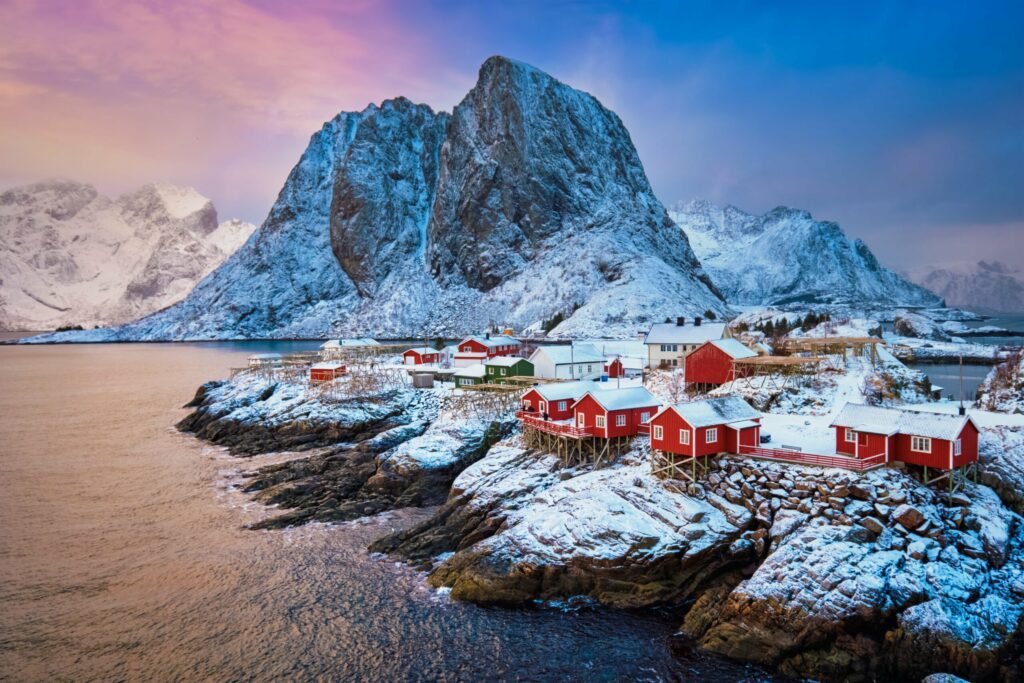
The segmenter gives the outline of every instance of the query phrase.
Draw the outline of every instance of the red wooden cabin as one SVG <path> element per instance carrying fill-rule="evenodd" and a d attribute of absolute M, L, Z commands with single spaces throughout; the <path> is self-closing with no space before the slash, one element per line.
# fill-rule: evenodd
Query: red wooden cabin
<path fill-rule="evenodd" d="M 673 405 L 662 409 L 650 421 L 650 442 L 652 450 L 690 457 L 699 457 L 721 453 L 737 453 L 739 445 L 758 446 L 760 434 L 760 414 L 737 395 Z"/>
<path fill-rule="evenodd" d="M 315 383 L 332 381 L 347 374 L 347 366 L 344 362 L 338 361 L 327 361 L 314 364 L 310 367 L 309 376 L 309 381 Z"/>
<path fill-rule="evenodd" d="M 970 417 L 847 403 L 832 423 L 836 438 L 836 452 L 861 459 L 884 454 L 886 462 L 897 461 L 938 469 L 949 470 L 978 461 L 978 427 Z"/>
<path fill-rule="evenodd" d="M 410 348 L 403 353 L 403 364 L 410 365 L 439 364 L 441 359 L 441 352 L 437 350 L 427 347 Z"/>
<path fill-rule="evenodd" d="M 498 356 L 505 356 L 518 355 L 522 347 L 522 343 L 518 340 L 504 335 L 488 336 L 471 336 L 459 342 L 454 357 L 454 366 L 460 367 L 483 362 L 484 360 Z"/>
<path fill-rule="evenodd" d="M 707 341 L 687 356 L 684 370 L 686 382 L 699 385 L 718 386 L 736 379 L 734 360 L 754 357 L 758 354 L 734 338 L 727 338 Z M 739 376 L 745 376 L 745 372 Z"/>
<path fill-rule="evenodd" d="M 523 394 L 521 400 L 522 412 L 537 417 L 541 417 L 546 413 L 549 420 L 569 420 L 574 418 L 573 405 L 593 386 L 593 382 L 587 381 L 556 383 L 535 386 Z"/>
<path fill-rule="evenodd" d="M 620 358 L 616 358 L 605 365 L 605 373 L 609 378 L 614 379 L 622 377 L 625 377 L 625 371 L 624 366 Z"/>
<path fill-rule="evenodd" d="M 631 387 L 629 388 L 589 391 L 577 401 L 573 407 L 575 426 L 579 428 L 590 428 L 593 436 L 604 438 L 629 437 L 636 436 L 642 427 L 646 426 L 652 416 L 659 410 L 661 402 L 644 387 Z"/>

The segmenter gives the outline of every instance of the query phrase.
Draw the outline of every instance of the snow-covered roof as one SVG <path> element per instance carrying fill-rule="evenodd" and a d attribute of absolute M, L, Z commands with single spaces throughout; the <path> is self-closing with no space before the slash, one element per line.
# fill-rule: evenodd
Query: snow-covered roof
<path fill-rule="evenodd" d="M 510 345 L 517 346 L 522 345 L 520 341 L 511 337 L 503 335 L 496 335 L 488 338 L 484 336 L 474 335 L 461 340 L 460 344 L 472 340 L 491 348 L 503 345 Z"/>
<path fill-rule="evenodd" d="M 486 372 L 485 368 L 483 364 L 474 364 L 460 369 L 452 374 L 455 376 L 481 378 L 485 376 Z"/>
<path fill-rule="evenodd" d="M 436 354 L 440 352 L 430 347 L 417 347 L 408 349 L 405 353 L 413 352 L 421 355 L 428 354 Z"/>
<path fill-rule="evenodd" d="M 325 349 L 347 347 L 372 346 L 378 346 L 381 344 L 372 338 L 349 338 L 347 339 L 339 339 L 329 340 L 321 345 L 321 349 Z"/>
<path fill-rule="evenodd" d="M 725 426 L 732 429 L 739 430 L 760 426 L 759 423 L 752 420 L 741 420 L 743 421 L 729 423 Z"/>
<path fill-rule="evenodd" d="M 969 416 L 949 415 L 938 413 L 890 408 L 851 403 L 847 403 L 832 422 L 831 426 L 847 427 L 857 431 L 887 435 L 897 433 L 955 441 L 968 421 L 974 422 Z"/>
<path fill-rule="evenodd" d="M 750 420 L 760 417 L 759 413 L 742 398 L 734 395 L 685 403 L 674 404 L 660 411 L 659 415 L 666 410 L 673 410 L 683 418 L 691 427 L 701 427 Z"/>
<path fill-rule="evenodd" d="M 586 392 L 604 408 L 609 411 L 648 407 L 657 407 L 661 405 L 661 401 L 655 397 L 645 387 L 629 387 L 631 388 L 614 389 Z"/>
<path fill-rule="evenodd" d="M 734 338 L 712 339 L 710 343 L 721 350 L 734 359 L 740 359 L 753 357 L 758 354 Z"/>
<path fill-rule="evenodd" d="M 575 344 L 571 345 L 554 345 L 538 347 L 530 357 L 531 361 L 540 354 L 546 355 L 554 365 L 564 365 L 584 363 L 605 363 L 605 358 L 596 347 L 591 344 Z"/>
<path fill-rule="evenodd" d="M 722 338 L 726 327 L 726 323 L 712 323 L 704 322 L 700 325 L 687 324 L 680 326 L 673 323 L 667 323 L 653 324 L 645 340 L 645 344 L 700 344 L 710 340 Z"/>
<path fill-rule="evenodd" d="M 538 385 L 532 388 L 547 401 L 553 401 L 569 399 L 574 401 L 578 399 L 594 387 L 594 382 L 590 381 L 577 381 L 573 382 L 554 383 Z"/>
<path fill-rule="evenodd" d="M 485 366 L 489 366 L 510 367 L 521 361 L 527 360 L 517 356 L 499 356 L 486 360 L 484 363 Z"/>
<path fill-rule="evenodd" d="M 325 361 L 316 363 L 310 366 L 311 369 L 322 370 L 335 370 L 341 368 L 345 368 L 346 366 L 345 362 L 341 361 Z"/>

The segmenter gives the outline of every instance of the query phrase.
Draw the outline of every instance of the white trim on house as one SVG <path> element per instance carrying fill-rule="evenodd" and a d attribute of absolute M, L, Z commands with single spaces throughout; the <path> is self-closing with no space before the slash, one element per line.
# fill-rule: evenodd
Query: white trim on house
<path fill-rule="evenodd" d="M 616 427 L 622 427 L 626 426 L 626 415 L 621 413 L 616 415 Z"/>
<path fill-rule="evenodd" d="M 717 426 L 712 428 L 708 428 L 705 433 L 705 443 L 707 444 L 718 443 L 718 430 Z"/>
<path fill-rule="evenodd" d="M 846 443 L 857 443 L 857 438 L 855 430 L 848 428 L 844 428 L 844 439 Z"/>
<path fill-rule="evenodd" d="M 690 431 L 686 429 L 680 429 L 680 445 L 690 445 Z"/>
<path fill-rule="evenodd" d="M 652 435 L 654 439 L 662 440 L 664 435 L 663 428 L 661 425 L 655 425 L 652 430 L 653 434 Z"/>
<path fill-rule="evenodd" d="M 914 435 L 911 438 L 911 450 L 915 452 L 930 454 L 932 453 L 932 438 Z"/>

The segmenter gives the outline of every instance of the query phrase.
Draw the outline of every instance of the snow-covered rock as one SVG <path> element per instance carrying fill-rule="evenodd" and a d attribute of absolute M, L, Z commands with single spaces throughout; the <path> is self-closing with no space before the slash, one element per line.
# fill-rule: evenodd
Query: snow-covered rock
<path fill-rule="evenodd" d="M 979 388 L 977 405 L 987 410 L 1014 413 L 1024 413 L 1024 349 L 1009 354 L 1005 360 L 993 367 Z"/>
<path fill-rule="evenodd" d="M 731 206 L 720 208 L 704 200 L 678 204 L 670 215 L 688 237 L 695 253 L 715 284 L 731 304 L 760 305 L 809 302 L 935 306 L 941 303 L 940 298 L 883 267 L 862 241 L 848 239 L 836 223 L 816 220 L 806 211 L 780 207 L 760 216 L 752 215 Z"/>
<path fill-rule="evenodd" d="M 894 318 L 893 325 L 893 330 L 896 335 L 939 341 L 950 341 L 950 336 L 941 325 L 936 324 L 932 319 L 918 313 L 903 311 Z"/>
<path fill-rule="evenodd" d="M 0 329 L 49 329 L 70 325 L 88 326 L 121 324 L 178 302 L 203 278 L 235 251 L 256 230 L 253 225 L 232 219 L 218 225 L 214 204 L 193 189 L 151 184 L 112 200 L 98 193 L 92 186 L 65 180 L 54 180 L 11 189 L 0 194 Z"/>
<path fill-rule="evenodd" d="M 936 293 L 950 305 L 995 312 L 1024 312 L 1024 273 L 1018 268 L 996 261 L 979 261 L 975 263 L 958 263 L 918 268 L 908 272 L 907 277 L 912 281 Z"/>
<path fill-rule="evenodd" d="M 177 306 L 105 335 L 67 335 L 58 339 L 185 339 L 239 337 L 314 337 L 368 333 L 383 336 L 464 334 L 497 320 L 521 329 L 563 313 L 567 319 L 552 332 L 557 335 L 633 337 L 638 329 L 667 316 L 728 312 L 727 306 L 704 273 L 687 242 L 654 195 L 622 120 L 588 94 L 574 89 L 529 66 L 495 56 L 482 65 L 477 84 L 450 115 L 401 98 L 335 117 L 318 132 L 289 176 L 265 223 L 242 249 Z"/>

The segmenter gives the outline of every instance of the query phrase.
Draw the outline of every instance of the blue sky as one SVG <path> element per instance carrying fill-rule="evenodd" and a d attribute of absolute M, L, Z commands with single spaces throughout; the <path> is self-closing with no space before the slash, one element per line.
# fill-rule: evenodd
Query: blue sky
<path fill-rule="evenodd" d="M 665 204 L 700 197 L 759 213 L 780 204 L 804 208 L 866 240 L 884 262 L 898 267 L 995 257 L 1024 267 L 1024 50 L 1021 46 L 1024 3 L 778 3 L 392 2 L 304 0 L 288 3 L 243 0 L 117 3 L 82 0 L 71 14 L 66 3 L 22 0 L 0 6 L 0 115 L 0 186 L 58 175 L 75 177 L 113 194 L 153 180 L 190 184 L 214 199 L 222 215 L 261 221 L 312 132 L 336 113 L 399 94 L 449 110 L 473 84 L 479 64 L 492 53 L 523 60 L 595 96 L 621 116 L 629 129 L 655 190 Z"/>

